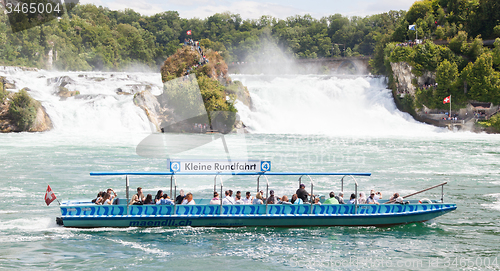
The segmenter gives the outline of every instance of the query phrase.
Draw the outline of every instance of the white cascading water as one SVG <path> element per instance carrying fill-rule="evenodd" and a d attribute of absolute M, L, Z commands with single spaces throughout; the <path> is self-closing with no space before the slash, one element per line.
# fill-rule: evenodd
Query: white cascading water
<path fill-rule="evenodd" d="M 24 71 L 20 68 L 10 67 L 0 67 L 0 76 L 6 77 L 7 81 L 15 84 L 15 91 L 26 87 L 30 89 L 29 93 L 32 97 L 41 102 L 51 119 L 54 127 L 53 131 L 57 133 L 87 135 L 110 134 L 116 134 L 134 132 L 151 132 L 151 126 L 143 110 L 133 104 L 133 94 L 150 87 L 152 92 L 157 95 L 163 90 L 160 73 L 134 73 L 112 72 L 62 72 L 41 70 L 37 71 Z M 79 91 L 80 95 L 64 99 L 56 95 L 58 86 L 64 76 L 71 82 L 64 86 L 70 91 Z M 117 93 L 118 88 L 129 95 L 121 95 Z"/>
<path fill-rule="evenodd" d="M 252 110 L 238 102 L 237 107 L 241 119 L 252 133 L 305 134 L 314 134 L 360 136 L 415 136 L 444 131 L 446 130 L 417 122 L 408 114 L 400 112 L 396 107 L 383 78 L 359 77 L 346 77 L 342 78 L 315 75 L 281 76 L 275 77 L 255 75 L 232 75 L 233 80 L 240 80 L 249 89 L 253 103 Z M 135 93 L 149 86 L 156 96 L 163 90 L 160 73 L 88 72 L 27 71 L 11 67 L 0 67 L 0 76 L 6 77 L 9 82 L 15 83 L 17 90 L 28 87 L 31 95 L 42 103 L 54 124 L 54 133 L 88 135 L 113 135 L 127 133 L 150 133 L 153 129 L 144 111 L 133 104 L 133 95 L 118 95 L 117 89 L 130 93 Z M 79 96 L 62 99 L 55 94 L 59 81 L 49 79 L 66 77 L 73 81 L 64 87 L 71 91 L 80 91 Z"/>
<path fill-rule="evenodd" d="M 286 76 L 276 77 L 253 75 L 232 75 L 233 79 L 242 81 L 243 85 L 248 86 L 253 102 L 253 108 L 249 109 L 240 102 L 237 106 L 241 119 L 249 128 L 250 132 L 263 133 L 306 134 L 318 134 L 346 136 L 413 136 L 446 131 L 443 129 L 428 125 L 415 121 L 409 114 L 399 111 L 396 107 L 390 91 L 386 86 L 384 78 L 360 77 L 348 77 L 340 78 L 328 76 L 310 75 Z"/>

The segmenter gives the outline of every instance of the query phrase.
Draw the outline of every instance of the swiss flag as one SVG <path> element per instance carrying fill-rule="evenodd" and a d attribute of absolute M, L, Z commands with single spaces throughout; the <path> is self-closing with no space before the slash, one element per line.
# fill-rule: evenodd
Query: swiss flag
<path fill-rule="evenodd" d="M 51 188 L 50 185 L 48 185 L 45 196 L 45 201 L 47 205 L 51 205 L 49 204 L 56 199 L 56 197 Z"/>
<path fill-rule="evenodd" d="M 188 34 L 186 35 L 191 35 L 192 33 L 191 29 L 190 31 L 189 29 L 186 33 Z"/>
<path fill-rule="evenodd" d="M 449 96 L 445 98 L 444 97 L 443 104 L 450 103 L 451 99 L 451 95 Z"/>

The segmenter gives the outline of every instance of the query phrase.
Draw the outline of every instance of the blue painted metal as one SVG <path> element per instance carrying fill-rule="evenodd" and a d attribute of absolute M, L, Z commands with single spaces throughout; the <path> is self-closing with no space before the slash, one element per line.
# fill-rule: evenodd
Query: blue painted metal
<path fill-rule="evenodd" d="M 212 172 L 91 172 L 90 175 L 93 176 L 114 176 L 137 175 L 155 175 L 160 176 L 164 175 L 168 176 L 175 175 L 227 175 L 246 176 L 267 175 L 271 176 L 296 175 L 294 176 L 303 175 L 309 175 L 313 176 L 322 175 L 330 175 L 341 176 L 345 175 L 360 176 L 371 176 L 371 173 L 350 173 L 328 172 L 218 172 L 220 173 Z"/>
<path fill-rule="evenodd" d="M 415 204 L 399 205 L 395 204 L 379 205 L 359 205 L 357 214 L 353 205 L 313 205 L 312 214 L 309 214 L 311 205 L 307 204 L 297 205 L 269 205 L 268 215 L 266 214 L 265 205 L 222 205 L 222 214 L 219 215 L 220 205 L 178 205 L 175 209 L 169 205 L 145 205 L 139 206 L 135 205 L 129 206 L 130 214 L 126 216 L 126 206 L 114 205 L 107 206 L 87 204 L 69 205 L 65 202 L 60 206 L 65 227 L 121 227 L 180 226 L 207 227 L 213 226 L 222 227 L 259 226 L 292 227 L 335 226 L 382 226 L 411 223 L 429 220 L 456 209 L 456 205 L 439 203 L 427 204 Z"/>
<path fill-rule="evenodd" d="M 207 199 L 196 199 L 197 205 L 107 205 L 97 205 L 83 201 L 65 201 L 60 205 L 64 227 L 151 227 L 158 226 L 229 227 L 256 226 L 293 227 L 332 226 L 384 226 L 426 221 L 442 215 L 457 208 L 456 204 L 441 203 L 421 204 L 414 202 L 405 205 L 393 204 L 385 204 L 377 205 L 369 204 L 352 205 L 348 204 L 336 205 L 314 205 L 310 204 L 290 205 L 269 204 L 265 205 L 208 205 Z M 267 175 L 273 176 L 298 175 L 335 175 L 370 176 L 372 173 L 300 172 L 226 172 L 220 173 L 206 172 L 200 173 L 182 172 L 91 172 L 92 176 L 164 175 L 168 176 L 177 175 L 250 175 L 256 176 Z"/>

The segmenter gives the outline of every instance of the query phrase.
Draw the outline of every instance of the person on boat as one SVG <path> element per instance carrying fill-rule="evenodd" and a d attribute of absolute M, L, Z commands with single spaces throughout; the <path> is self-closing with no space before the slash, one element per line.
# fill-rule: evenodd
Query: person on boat
<path fill-rule="evenodd" d="M 366 203 L 369 204 L 374 204 L 379 205 L 379 204 L 378 200 L 375 199 L 375 194 L 376 196 L 375 192 L 371 192 L 369 197 L 367 198 Z"/>
<path fill-rule="evenodd" d="M 389 202 L 393 201 L 392 202 L 396 201 L 397 198 L 400 197 L 399 193 L 394 193 L 393 196 L 392 195 L 389 199 Z"/>
<path fill-rule="evenodd" d="M 144 204 L 147 205 L 155 204 L 155 201 L 154 203 L 153 198 L 151 194 L 147 194 L 147 195 L 144 201 Z"/>
<path fill-rule="evenodd" d="M 302 204 L 304 203 L 302 199 L 298 197 L 298 195 L 297 194 L 293 194 L 292 196 L 291 203 L 295 205 L 298 204 Z"/>
<path fill-rule="evenodd" d="M 117 195 L 113 189 L 109 188 L 108 187 L 107 192 L 110 196 L 110 200 L 113 204 L 113 202 L 115 199 L 116 197 L 117 199 Z"/>
<path fill-rule="evenodd" d="M 157 195 L 156 193 L 155 200 L 154 198 L 156 204 L 162 200 L 163 196 L 163 192 L 162 190 L 158 190 Z"/>
<path fill-rule="evenodd" d="M 100 205 L 101 205 L 103 201 L 102 202 L 103 195 L 106 193 L 103 191 L 99 191 L 101 192 L 98 192 L 96 199 L 92 200 L 92 204 L 93 203 Z"/>
<path fill-rule="evenodd" d="M 305 186 L 304 184 L 300 184 L 299 188 L 296 192 L 297 197 L 301 199 L 302 199 L 303 202 L 308 202 L 308 196 L 310 196 L 310 194 L 305 190 Z"/>
<path fill-rule="evenodd" d="M 252 204 L 253 198 L 251 195 L 251 194 L 248 190 L 246 193 L 246 197 L 242 199 L 245 204 Z"/>
<path fill-rule="evenodd" d="M 339 204 L 345 204 L 343 197 L 344 193 L 343 195 L 343 192 L 339 192 L 337 196 L 334 197 L 337 199 L 337 200 Z"/>
<path fill-rule="evenodd" d="M 241 191 L 237 191 L 236 193 L 235 200 L 239 195 L 241 200 Z"/>
<path fill-rule="evenodd" d="M 267 200 L 267 204 L 277 204 L 279 200 L 279 198 L 273 194 L 275 193 L 274 190 L 271 190 L 270 193 L 270 195 L 268 199 Z"/>
<path fill-rule="evenodd" d="M 102 200 L 102 205 L 110 205 L 112 204 L 111 195 L 108 193 L 104 193 Z"/>
<path fill-rule="evenodd" d="M 193 198 L 193 197 L 192 193 L 187 193 L 184 200 L 183 200 L 182 204 L 185 205 L 194 205 L 196 204 Z"/>
<path fill-rule="evenodd" d="M 287 205 L 291 205 L 293 203 L 289 202 L 289 201 L 287 196 L 285 195 L 283 195 L 283 197 L 281 199 L 278 203 L 279 204 Z"/>
<path fill-rule="evenodd" d="M 323 204 L 339 204 L 339 202 L 336 198 L 334 193 L 333 191 L 329 193 L 330 198 L 326 200 L 325 200 Z"/>
<path fill-rule="evenodd" d="M 174 205 L 174 203 L 167 194 L 163 194 L 162 198 L 158 201 L 157 200 L 156 205 Z"/>
<path fill-rule="evenodd" d="M 182 189 L 181 188 L 180 193 L 176 198 L 175 203 L 177 204 L 181 204 L 183 201 L 185 197 L 184 190 Z"/>
<path fill-rule="evenodd" d="M 218 192 L 214 191 L 214 197 L 210 202 L 209 204 L 214 205 L 220 205 L 221 202 L 220 201 Z"/>
<path fill-rule="evenodd" d="M 240 195 L 236 195 L 235 204 L 240 205 L 241 205 L 245 204 L 241 198 L 241 193 Z"/>
<path fill-rule="evenodd" d="M 405 202 L 403 197 L 399 196 L 400 197 L 396 198 L 395 203 L 398 204 L 404 204 L 402 205 L 406 204 L 408 204 L 411 202 L 407 201 Z"/>
<path fill-rule="evenodd" d="M 145 198 L 141 187 L 138 187 L 137 190 L 137 194 L 134 195 L 131 200 L 130 204 L 142 204 L 144 202 Z"/>
<path fill-rule="evenodd" d="M 235 200 L 232 198 L 230 194 L 231 194 L 230 191 L 233 192 L 230 190 L 226 190 L 225 193 L 225 197 L 222 201 L 222 204 L 225 205 L 233 205 L 235 204 Z"/>
<path fill-rule="evenodd" d="M 359 196 L 360 196 L 358 200 L 358 204 L 366 204 L 366 196 L 364 192 L 360 192 Z"/>
<path fill-rule="evenodd" d="M 261 192 L 259 192 L 256 194 L 256 198 L 252 201 L 252 204 L 257 205 L 263 204 L 263 200 L 262 200 L 263 198 Z"/>
<path fill-rule="evenodd" d="M 355 204 L 356 202 L 356 194 L 352 193 L 350 197 L 350 199 L 348 203 L 351 204 Z"/>
<path fill-rule="evenodd" d="M 380 199 L 382 199 L 382 193 L 380 192 L 375 192 L 375 190 L 371 190 L 370 194 L 373 193 L 375 194 L 374 199 L 378 201 Z"/>

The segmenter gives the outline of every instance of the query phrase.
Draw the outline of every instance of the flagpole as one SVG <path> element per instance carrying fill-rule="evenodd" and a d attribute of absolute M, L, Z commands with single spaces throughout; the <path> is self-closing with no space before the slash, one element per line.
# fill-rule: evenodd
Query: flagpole
<path fill-rule="evenodd" d="M 451 121 L 451 93 L 450 95 L 450 108 L 449 115 Z"/>

